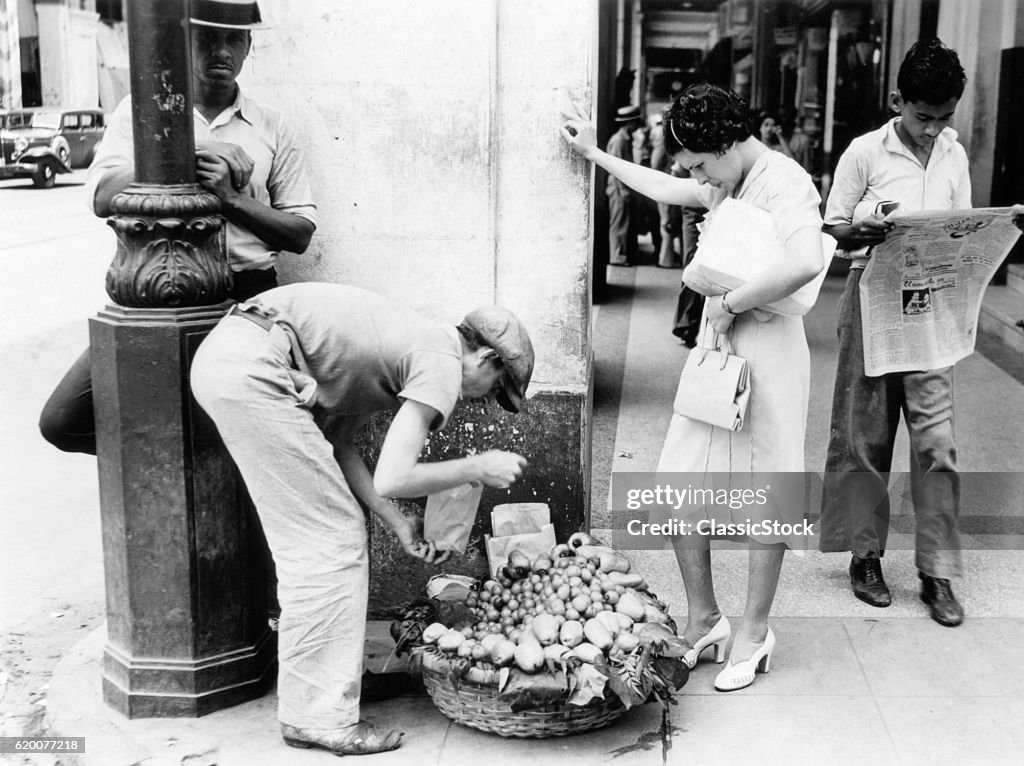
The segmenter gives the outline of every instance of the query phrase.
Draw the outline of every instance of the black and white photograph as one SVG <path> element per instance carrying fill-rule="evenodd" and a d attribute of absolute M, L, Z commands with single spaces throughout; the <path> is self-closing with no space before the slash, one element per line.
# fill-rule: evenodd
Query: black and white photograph
<path fill-rule="evenodd" d="M 20 766 L 298 766 L 358 755 L 374 764 L 848 765 L 1019 764 L 1024 742 L 1024 178 L 1024 0 L 0 0 L 0 398 L 0 762 Z M 974 219 L 990 227 L 966 241 L 957 232 Z M 930 263 L 954 289 L 934 294 Z"/>

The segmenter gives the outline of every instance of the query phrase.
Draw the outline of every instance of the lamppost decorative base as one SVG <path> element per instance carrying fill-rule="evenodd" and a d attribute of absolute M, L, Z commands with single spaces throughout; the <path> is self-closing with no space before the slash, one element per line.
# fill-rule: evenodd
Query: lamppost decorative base
<path fill-rule="evenodd" d="M 224 219 L 220 214 L 220 200 L 197 185 L 169 185 L 151 186 L 134 184 L 111 201 L 114 214 L 108 221 L 118 236 L 118 249 L 106 277 L 107 294 L 119 305 L 140 308 L 178 307 L 212 305 L 225 301 L 232 286 L 231 272 L 226 260 Z"/>

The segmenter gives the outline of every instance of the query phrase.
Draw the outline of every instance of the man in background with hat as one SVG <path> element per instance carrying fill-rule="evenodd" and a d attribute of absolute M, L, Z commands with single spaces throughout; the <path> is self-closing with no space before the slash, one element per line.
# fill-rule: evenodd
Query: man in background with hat
<path fill-rule="evenodd" d="M 440 325 L 378 295 L 350 286 L 322 283 L 299 283 L 272 289 L 233 309 L 200 345 L 193 363 L 190 378 L 195 399 L 214 421 L 253 498 L 276 563 L 281 613 L 279 628 L 279 718 L 287 745 L 320 748 L 342 755 L 376 752 L 398 748 L 401 733 L 381 733 L 358 718 L 368 591 L 367 535 L 363 507 L 376 514 L 397 536 L 408 554 L 434 564 L 448 557 L 423 538 L 418 524 L 401 513 L 390 498 L 416 498 L 473 481 L 503 489 L 519 479 L 527 463 L 521 455 L 495 450 L 439 462 L 418 462 L 429 435 L 443 427 L 459 399 L 495 399 L 504 409 L 518 413 L 532 373 L 534 356 L 527 330 L 511 312 L 496 306 L 481 307 L 467 315 L 458 327 Z M 372 477 L 353 444 L 353 437 L 373 413 L 394 410 Z"/>
<path fill-rule="evenodd" d="M 638 214 L 634 192 L 610 173 L 605 190 L 609 201 L 609 265 L 626 267 L 634 265 L 638 252 L 636 219 Z M 618 109 L 614 120 L 618 130 L 610 137 L 606 150 L 609 155 L 633 162 L 633 134 L 641 124 L 641 115 L 640 108 L 635 106 L 625 106 Z"/>
<path fill-rule="evenodd" d="M 243 96 L 236 81 L 251 47 L 251 30 L 262 26 L 258 4 L 250 0 L 193 0 L 190 4 L 192 67 L 197 176 L 200 185 L 220 198 L 226 223 L 228 257 L 234 281 L 230 297 L 242 301 L 277 284 L 274 265 L 281 251 L 304 253 L 316 228 L 316 211 L 303 154 L 296 131 L 283 114 Z M 47 402 L 40 419 L 40 429 L 45 439 L 63 451 L 97 454 L 89 353 L 87 349 L 68 371 Z M 87 176 L 86 195 L 97 216 L 112 215 L 111 200 L 134 181 L 134 150 L 131 101 L 126 97 L 114 112 Z"/>

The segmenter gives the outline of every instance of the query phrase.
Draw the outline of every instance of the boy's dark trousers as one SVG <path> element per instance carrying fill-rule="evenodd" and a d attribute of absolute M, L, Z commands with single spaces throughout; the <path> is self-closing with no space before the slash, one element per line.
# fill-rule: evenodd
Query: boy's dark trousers
<path fill-rule="evenodd" d="M 891 373 L 877 377 L 865 376 L 859 288 L 862 269 L 851 270 L 839 306 L 839 360 L 833 400 L 831 429 L 826 465 L 819 548 L 823 551 L 850 551 L 861 558 L 882 555 L 886 549 L 890 512 L 887 488 L 895 438 L 902 413 L 906 421 L 910 440 L 911 490 L 916 520 L 916 567 L 927 576 L 948 579 L 961 575 L 962 566 L 957 522 L 960 502 L 960 483 L 956 465 L 952 367 L 928 371 Z"/>

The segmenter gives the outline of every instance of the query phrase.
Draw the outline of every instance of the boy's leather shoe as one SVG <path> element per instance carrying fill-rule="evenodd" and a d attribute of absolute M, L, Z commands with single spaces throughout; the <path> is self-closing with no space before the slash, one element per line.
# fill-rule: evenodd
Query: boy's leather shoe
<path fill-rule="evenodd" d="M 964 610 L 953 593 L 949 579 L 931 577 L 919 571 L 919 577 L 922 583 L 921 594 L 921 600 L 930 606 L 930 614 L 933 620 L 944 626 L 953 627 L 960 625 L 964 618 Z"/>
<path fill-rule="evenodd" d="M 876 607 L 888 607 L 891 603 L 891 594 L 883 578 L 880 558 L 861 558 L 855 555 L 851 559 L 849 570 L 852 588 L 855 596 L 862 601 Z"/>

